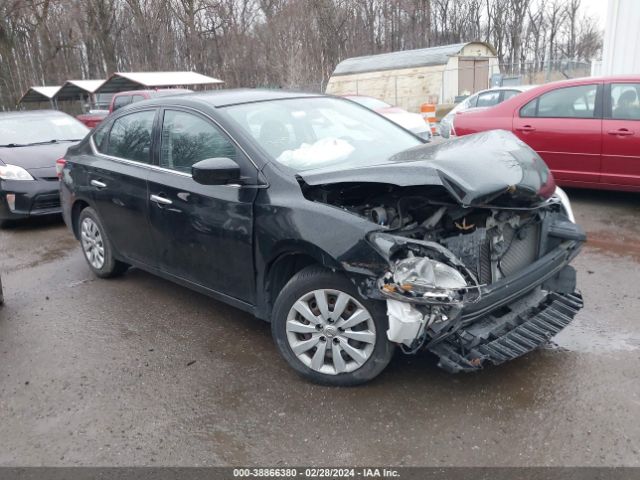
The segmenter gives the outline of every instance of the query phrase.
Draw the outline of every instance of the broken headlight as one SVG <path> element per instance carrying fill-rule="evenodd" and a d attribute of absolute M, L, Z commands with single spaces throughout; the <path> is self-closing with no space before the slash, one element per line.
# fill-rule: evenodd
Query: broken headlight
<path fill-rule="evenodd" d="M 392 275 L 393 281 L 404 290 L 413 291 L 417 293 L 426 293 L 438 289 L 459 289 L 467 286 L 467 282 L 461 273 L 452 267 L 440 262 L 424 257 L 420 257 L 410 256 L 410 257 L 397 261 Z"/>
<path fill-rule="evenodd" d="M 411 254 L 407 258 L 396 261 L 391 271 L 385 278 L 385 282 L 381 289 L 389 294 L 398 293 L 402 295 L 426 301 L 445 302 L 453 302 L 459 299 L 459 290 L 467 287 L 467 282 L 461 273 L 454 268 L 441 262 L 425 257 L 416 257 Z"/>
<path fill-rule="evenodd" d="M 378 281 L 379 290 L 387 297 L 406 302 L 429 304 L 458 304 L 464 301 L 476 301 L 479 297 L 478 285 L 472 274 L 465 270 L 465 266 L 449 251 L 441 245 L 433 242 L 414 240 L 382 233 L 374 233 L 368 237 L 369 242 L 389 261 L 389 269 Z"/>

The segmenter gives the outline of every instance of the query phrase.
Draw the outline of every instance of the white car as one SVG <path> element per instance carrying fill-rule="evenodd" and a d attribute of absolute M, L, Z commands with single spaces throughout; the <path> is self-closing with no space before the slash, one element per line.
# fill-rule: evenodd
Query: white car
<path fill-rule="evenodd" d="M 431 129 L 429 125 L 420 114 L 415 113 L 411 113 L 401 108 L 390 105 L 383 101 L 373 97 L 357 95 L 345 95 L 344 97 L 374 111 L 413 133 L 424 140 L 430 141 L 432 137 Z"/>
<path fill-rule="evenodd" d="M 454 117 L 459 112 L 476 108 L 484 108 L 491 107 L 511 98 L 525 91 L 535 87 L 537 85 L 520 85 L 518 86 L 513 86 L 497 87 L 480 91 L 468 97 L 457 105 L 445 116 L 440 120 L 440 135 L 444 138 L 448 138 L 451 136 Z"/>

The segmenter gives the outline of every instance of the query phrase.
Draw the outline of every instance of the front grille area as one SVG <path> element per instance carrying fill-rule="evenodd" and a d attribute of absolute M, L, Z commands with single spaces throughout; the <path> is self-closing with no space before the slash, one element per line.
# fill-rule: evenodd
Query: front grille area
<path fill-rule="evenodd" d="M 59 194 L 45 194 L 41 195 L 38 195 L 35 199 L 32 206 L 32 210 L 47 210 L 51 209 L 60 208 L 61 204 Z"/>
<path fill-rule="evenodd" d="M 538 223 L 515 228 L 505 224 L 500 234 L 494 229 L 477 228 L 473 233 L 462 234 L 445 239 L 441 242 L 468 267 L 476 276 L 480 284 L 490 284 L 503 277 L 508 277 L 517 273 L 535 261 L 538 257 L 541 238 L 541 225 Z M 495 241 L 498 246 L 492 247 Z M 495 236 L 499 237 L 497 243 Z"/>
<path fill-rule="evenodd" d="M 499 263 L 501 273 L 506 277 L 516 273 L 532 263 L 537 259 L 540 239 L 540 224 L 534 224 L 536 225 L 526 226 L 518 230 L 514 230 L 511 226 L 506 226 L 503 233 L 505 242 L 508 247 Z"/>
<path fill-rule="evenodd" d="M 481 356 L 495 365 L 511 360 L 531 351 L 548 342 L 550 338 L 554 336 L 567 326 L 582 307 L 584 302 L 579 294 L 562 294 L 551 293 L 550 295 L 553 299 L 547 307 L 531 318 L 503 335 L 488 343 L 479 345 L 473 354 L 477 352 Z"/>
<path fill-rule="evenodd" d="M 530 306 L 520 312 L 513 312 L 503 317 L 488 316 L 482 324 L 478 324 L 458 333 L 457 337 L 452 337 L 441 343 L 435 345 L 429 349 L 440 357 L 439 366 L 452 373 L 479 370 L 487 363 L 497 365 L 521 356 L 543 345 L 568 325 L 583 306 L 582 296 L 578 293 L 564 294 L 550 292 L 538 306 Z"/>
<path fill-rule="evenodd" d="M 480 249 L 478 267 L 477 275 L 478 279 L 481 284 L 490 284 L 492 281 L 492 274 L 491 255 L 490 246 L 488 241 L 484 241 L 481 245 Z"/>

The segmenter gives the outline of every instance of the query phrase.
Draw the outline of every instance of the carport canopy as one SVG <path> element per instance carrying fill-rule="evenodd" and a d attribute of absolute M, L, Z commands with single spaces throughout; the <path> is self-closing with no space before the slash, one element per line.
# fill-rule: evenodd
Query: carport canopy
<path fill-rule="evenodd" d="M 56 101 L 75 100 L 81 99 L 95 92 L 106 80 L 67 80 L 55 95 L 54 97 Z"/>
<path fill-rule="evenodd" d="M 201 85 L 212 85 L 225 83 L 221 80 L 194 72 L 186 71 L 175 71 L 173 72 L 116 72 L 103 83 L 94 93 L 113 93 L 131 90 L 146 89 L 177 87 L 187 87 Z"/>
<path fill-rule="evenodd" d="M 17 104 L 26 103 L 50 102 L 57 92 L 60 90 L 61 86 L 32 86 L 25 92 L 18 102 Z"/>

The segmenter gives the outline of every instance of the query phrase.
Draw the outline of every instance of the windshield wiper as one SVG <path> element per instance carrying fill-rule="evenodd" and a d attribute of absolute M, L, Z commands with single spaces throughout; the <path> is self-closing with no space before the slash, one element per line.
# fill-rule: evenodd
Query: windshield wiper
<path fill-rule="evenodd" d="M 0 146 L 1 147 L 14 148 L 19 147 L 23 147 L 40 145 L 53 144 L 61 142 L 77 142 L 83 139 L 54 139 L 46 141 L 37 142 L 33 142 L 25 144 L 12 143 L 1 145 Z"/>
<path fill-rule="evenodd" d="M 53 144 L 61 142 L 70 142 L 79 141 L 82 139 L 52 139 L 52 140 L 37 142 L 32 142 L 25 145 L 26 146 L 33 146 L 38 145 Z"/>

